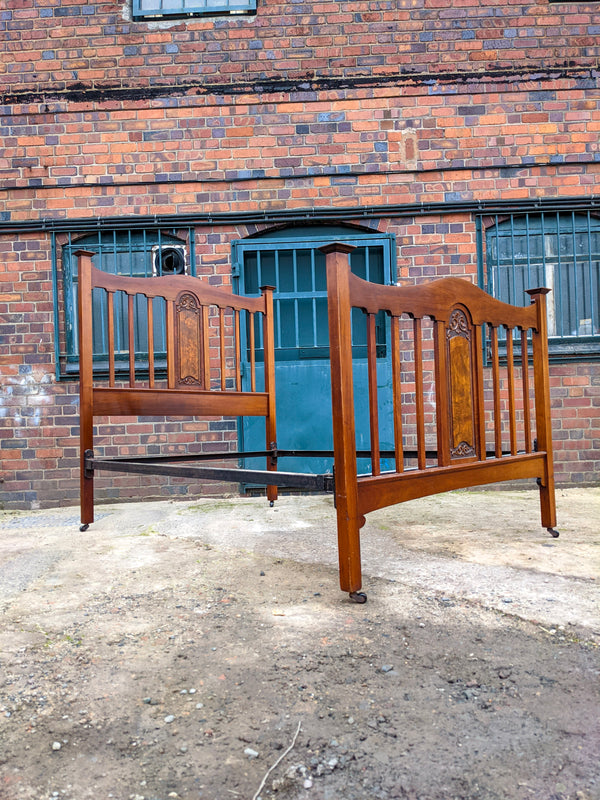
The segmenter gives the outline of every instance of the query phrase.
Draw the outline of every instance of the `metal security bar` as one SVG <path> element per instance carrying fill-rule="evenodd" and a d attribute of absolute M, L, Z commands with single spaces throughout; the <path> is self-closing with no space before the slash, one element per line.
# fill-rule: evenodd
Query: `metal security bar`
<path fill-rule="evenodd" d="M 54 234 L 52 244 L 54 273 L 58 275 L 58 264 L 62 264 L 65 330 L 64 340 L 56 340 L 58 377 L 70 376 L 79 369 L 77 308 L 78 280 L 76 251 L 82 249 L 92 252 L 94 266 L 109 273 L 141 278 L 173 274 L 195 274 L 194 229 L 190 228 L 181 237 L 181 230 L 168 232 L 158 230 L 98 231 L 93 234 L 75 238 L 70 233 L 61 248 Z M 118 293 L 109 314 L 106 297 L 103 292 L 94 292 L 94 336 L 93 349 L 95 370 L 101 372 L 108 369 L 109 323 L 113 328 L 115 360 L 125 368 L 129 346 L 128 335 L 129 308 L 127 299 Z M 149 332 L 144 298 L 140 296 L 134 303 L 134 320 L 135 358 L 137 367 L 143 372 L 148 366 Z M 157 297 L 152 304 L 152 334 L 158 361 L 156 367 L 161 368 L 160 354 L 166 352 L 164 303 Z M 54 290 L 58 292 L 58 280 Z"/>
<path fill-rule="evenodd" d="M 259 288 L 264 285 L 274 285 L 275 337 L 275 353 L 277 361 L 328 358 L 329 350 L 325 256 L 318 248 L 332 238 L 311 237 L 301 241 L 244 241 L 234 243 L 234 275 L 238 280 L 240 294 L 252 296 L 259 293 Z M 350 257 L 353 273 L 368 281 L 388 285 L 392 279 L 392 239 L 388 237 L 358 238 L 351 239 L 346 235 L 348 242 L 356 246 Z M 356 357 L 366 357 L 367 332 L 363 316 L 356 308 L 352 316 L 354 353 Z M 385 314 L 381 313 L 376 317 L 376 337 L 379 358 L 385 356 L 386 330 Z"/>
<path fill-rule="evenodd" d="M 527 289 L 544 286 L 552 290 L 548 297 L 548 327 L 551 356 L 556 357 L 578 355 L 588 357 L 592 354 L 600 355 L 600 218 L 591 212 L 558 212 L 487 217 L 485 235 L 485 277 L 488 291 L 502 301 L 516 305 L 528 305 L 529 299 L 525 293 Z"/>
<path fill-rule="evenodd" d="M 140 19 L 162 17 L 181 17 L 205 14 L 248 13 L 256 10 L 256 0 L 133 0 L 133 19 Z"/>

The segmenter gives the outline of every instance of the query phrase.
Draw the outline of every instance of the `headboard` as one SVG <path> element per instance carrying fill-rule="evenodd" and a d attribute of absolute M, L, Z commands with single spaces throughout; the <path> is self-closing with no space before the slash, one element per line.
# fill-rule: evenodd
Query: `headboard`
<path fill-rule="evenodd" d="M 366 513 L 396 503 L 454 489 L 523 478 L 537 478 L 540 489 L 542 524 L 554 535 L 555 518 L 545 297 L 547 289 L 530 290 L 532 304 L 524 309 L 499 302 L 466 279 L 445 278 L 414 286 L 384 286 L 364 281 L 351 273 L 347 256 L 352 248 L 340 242 L 326 246 L 328 291 L 336 500 L 342 588 L 352 593 L 361 588 L 359 532 Z M 353 307 L 366 315 L 371 475 L 357 476 L 351 323 Z M 383 406 L 378 395 L 375 318 L 381 310 L 388 316 L 392 372 L 392 402 Z M 394 468 L 382 469 L 380 423 L 383 412 L 392 416 Z"/>

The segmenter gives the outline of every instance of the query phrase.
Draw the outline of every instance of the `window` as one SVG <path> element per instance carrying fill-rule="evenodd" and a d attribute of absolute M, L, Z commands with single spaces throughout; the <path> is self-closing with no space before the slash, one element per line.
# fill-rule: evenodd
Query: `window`
<path fill-rule="evenodd" d="M 188 233 L 188 242 L 173 233 L 128 230 L 130 231 L 102 231 L 77 239 L 70 237 L 62 249 L 64 296 L 65 337 L 61 362 L 61 373 L 71 374 L 78 371 L 78 313 L 77 309 L 78 283 L 76 252 L 81 249 L 93 252 L 93 266 L 111 273 L 139 277 L 148 277 L 191 272 L 194 261 L 192 229 Z M 108 366 L 108 340 L 106 298 L 104 292 L 98 292 L 94 302 L 94 334 L 93 349 L 95 369 L 101 372 Z M 121 293 L 116 293 L 115 300 L 114 332 L 117 365 L 120 357 L 125 362 L 128 345 L 127 320 L 127 304 Z M 135 336 L 136 364 L 142 371 L 147 360 L 148 338 L 144 298 L 139 297 L 135 315 L 136 323 Z M 165 352 L 164 303 L 158 298 L 153 301 L 154 334 L 157 352 Z"/>
<path fill-rule="evenodd" d="M 548 323 L 550 354 L 555 358 L 600 354 L 600 219 L 589 213 L 558 212 L 554 213 L 514 215 L 501 220 L 497 217 L 494 225 L 486 230 L 487 289 L 493 295 L 506 302 L 517 305 L 527 305 L 530 301 L 524 290 L 544 286 L 552 290 L 548 297 Z"/>
<path fill-rule="evenodd" d="M 284 230 L 278 233 L 234 243 L 234 275 L 239 293 L 245 295 L 257 295 L 262 285 L 274 285 L 275 356 L 277 361 L 297 361 L 305 359 L 325 359 L 329 357 L 325 255 L 318 249 L 329 242 L 342 240 L 357 247 L 350 255 L 351 270 L 360 277 L 371 282 L 389 284 L 392 280 L 393 237 L 389 235 L 350 233 L 347 228 L 301 228 Z M 356 308 L 353 313 L 353 352 L 355 357 L 366 357 L 366 329 L 365 316 Z M 384 311 L 377 315 L 376 330 L 379 357 L 385 357 L 386 317 Z"/>
<path fill-rule="evenodd" d="M 248 13 L 256 11 L 256 0 L 133 0 L 133 19 L 172 18 L 210 14 L 225 14 Z"/>

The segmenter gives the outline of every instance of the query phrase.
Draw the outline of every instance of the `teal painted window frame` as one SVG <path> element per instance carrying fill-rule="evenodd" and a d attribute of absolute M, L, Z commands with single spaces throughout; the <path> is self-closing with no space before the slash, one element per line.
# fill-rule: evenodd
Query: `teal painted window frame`
<path fill-rule="evenodd" d="M 169 231 L 153 230 L 102 230 L 76 237 L 69 234 L 67 242 L 60 247 L 53 236 L 52 254 L 55 292 L 55 308 L 58 308 L 58 271 L 59 253 L 62 266 L 62 291 L 64 315 L 64 343 L 61 349 L 58 323 L 55 327 L 57 363 L 57 378 L 69 378 L 77 377 L 79 370 L 77 290 L 77 259 L 74 254 L 81 249 L 91 252 L 94 266 L 112 273 L 138 277 L 147 277 L 162 273 L 161 260 L 155 257 L 157 248 L 170 248 L 185 252 L 185 272 L 195 274 L 194 234 L 191 227 L 184 238 L 177 234 L 181 229 Z M 100 376 L 108 372 L 108 365 L 105 298 L 99 291 L 95 301 L 94 312 L 98 314 L 94 347 L 94 371 Z M 115 318 L 116 372 L 128 370 L 127 356 L 122 349 L 126 311 L 118 304 L 123 300 L 117 299 Z M 154 310 L 156 351 L 155 358 L 157 374 L 167 369 L 165 349 L 159 345 L 164 339 L 164 310 L 156 298 Z M 148 360 L 146 333 L 141 325 L 136 332 L 136 372 L 143 376 Z"/>
<path fill-rule="evenodd" d="M 529 305 L 530 300 L 524 290 L 544 285 L 553 290 L 547 295 L 548 309 L 549 351 L 552 360 L 600 360 L 600 218 L 590 212 L 560 211 L 555 212 L 498 215 L 480 236 L 480 251 L 483 250 L 483 233 L 485 237 L 485 263 L 480 253 L 480 281 L 488 292 L 502 301 L 521 306 Z"/>
<path fill-rule="evenodd" d="M 180 18 L 208 15 L 227 14 L 246 14 L 256 12 L 257 0 L 132 0 L 132 15 L 134 20 Z"/>
<path fill-rule="evenodd" d="M 253 238 L 234 241 L 232 245 L 233 257 L 233 288 L 236 293 L 253 296 L 259 294 L 260 285 L 269 284 L 275 286 L 274 298 L 275 314 L 275 356 L 277 361 L 304 361 L 312 359 L 325 359 L 329 358 L 328 333 L 325 329 L 327 296 L 323 270 L 316 270 L 316 253 L 324 267 L 324 255 L 317 252 L 318 248 L 333 241 L 343 241 L 356 247 L 358 252 L 353 257 L 362 261 L 364 268 L 353 270 L 367 280 L 373 280 L 374 275 L 370 274 L 368 253 L 376 248 L 381 252 L 381 283 L 392 284 L 396 283 L 395 234 L 349 232 L 347 228 L 316 226 L 312 228 L 288 229 Z M 355 358 L 366 357 L 366 338 L 361 328 L 364 324 L 364 315 L 357 309 L 353 315 L 354 341 L 353 354 Z M 244 268 L 245 257 L 255 255 L 259 259 L 268 260 L 269 264 L 249 287 Z M 381 312 L 376 320 L 378 358 L 385 358 L 388 324 L 385 313 Z M 294 314 L 295 343 L 285 342 L 281 320 L 285 313 Z M 306 253 L 305 266 L 311 270 L 303 286 L 299 286 L 300 268 L 298 264 L 299 253 Z M 309 317 L 312 317 L 312 344 L 300 341 L 300 328 L 304 314 L 305 327 L 310 327 Z M 255 333 L 259 347 L 256 358 L 260 357 L 261 333 L 257 328 Z M 282 254 L 286 254 L 286 267 L 282 268 Z M 282 280 L 282 272 L 288 273 Z"/>

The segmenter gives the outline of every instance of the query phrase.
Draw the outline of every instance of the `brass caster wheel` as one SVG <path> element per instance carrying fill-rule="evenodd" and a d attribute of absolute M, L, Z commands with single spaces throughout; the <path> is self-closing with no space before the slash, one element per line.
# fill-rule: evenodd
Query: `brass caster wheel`
<path fill-rule="evenodd" d="M 367 599 L 367 595 L 363 592 L 352 592 L 348 595 L 352 601 L 358 604 L 362 604 L 366 603 Z"/>

